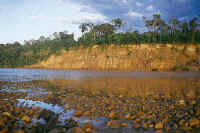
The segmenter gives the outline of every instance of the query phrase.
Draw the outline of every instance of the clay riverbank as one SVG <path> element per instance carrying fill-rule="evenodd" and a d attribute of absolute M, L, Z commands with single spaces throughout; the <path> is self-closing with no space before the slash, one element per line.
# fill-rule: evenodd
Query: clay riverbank
<path fill-rule="evenodd" d="M 51 55 L 48 59 L 33 65 L 29 66 L 25 66 L 25 68 L 33 68 L 56 69 L 79 70 L 89 70 L 112 71 L 129 71 L 140 72 L 163 71 L 192 71 L 197 72 L 195 71 L 200 71 L 200 45 L 188 45 L 156 44 L 152 45 L 143 44 L 139 45 L 128 45 L 116 46 L 118 45 L 101 46 L 95 45 L 91 47 L 85 48 L 71 48 L 67 51 L 62 49 L 59 54 Z"/>

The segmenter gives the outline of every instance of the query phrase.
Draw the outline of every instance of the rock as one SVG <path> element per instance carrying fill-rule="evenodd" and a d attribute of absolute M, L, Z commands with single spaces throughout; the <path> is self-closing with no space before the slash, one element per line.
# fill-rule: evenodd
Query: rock
<path fill-rule="evenodd" d="M 137 123 L 141 121 L 142 120 L 138 118 L 134 120 L 137 122 Z"/>
<path fill-rule="evenodd" d="M 185 125 L 185 120 L 183 119 L 179 121 L 179 125 L 181 126 Z"/>
<path fill-rule="evenodd" d="M 49 133 L 59 133 L 58 129 L 53 129 L 48 132 Z"/>
<path fill-rule="evenodd" d="M 24 131 L 22 130 L 18 130 L 14 131 L 14 133 L 24 133 Z"/>
<path fill-rule="evenodd" d="M 163 131 L 162 130 L 158 130 L 154 133 L 163 133 Z"/>
<path fill-rule="evenodd" d="M 194 100 L 190 101 L 191 106 L 192 105 L 195 105 L 197 103 L 195 102 L 197 101 Z"/>
<path fill-rule="evenodd" d="M 80 111 L 76 111 L 74 114 L 75 117 L 80 117 L 84 114 Z"/>
<path fill-rule="evenodd" d="M 82 129 L 78 127 L 74 127 L 74 128 L 69 129 L 67 133 L 84 133 L 84 131 Z"/>
<path fill-rule="evenodd" d="M 121 125 L 119 121 L 115 120 L 112 120 L 108 122 L 107 125 L 108 126 L 111 128 L 115 129 L 120 128 Z"/>
<path fill-rule="evenodd" d="M 5 123 L 4 122 L 1 118 L 0 121 L 0 128 L 2 125 L 3 127 Z"/>
<path fill-rule="evenodd" d="M 113 104 L 108 107 L 109 110 L 113 110 L 115 108 L 115 104 L 114 106 Z"/>
<path fill-rule="evenodd" d="M 82 114 L 85 116 L 89 116 L 90 115 L 90 111 L 87 111 Z"/>
<path fill-rule="evenodd" d="M 177 102 L 181 105 L 185 105 L 185 101 L 184 100 L 180 100 Z"/>
<path fill-rule="evenodd" d="M 111 119 L 112 119 L 116 118 L 116 113 L 115 112 L 111 112 L 108 117 Z"/>
<path fill-rule="evenodd" d="M 187 47 L 187 51 L 194 52 L 195 52 L 196 48 L 194 45 L 190 45 L 188 46 Z"/>
<path fill-rule="evenodd" d="M 119 98 L 123 98 L 124 97 L 121 93 L 119 96 Z"/>
<path fill-rule="evenodd" d="M 131 116 L 132 115 L 129 114 L 125 115 L 125 119 L 129 120 L 130 118 L 131 120 Z"/>
<path fill-rule="evenodd" d="M 82 128 L 84 129 L 91 128 L 92 130 L 93 126 L 91 122 L 87 122 L 83 124 Z"/>
<path fill-rule="evenodd" d="M 32 121 L 31 118 L 25 115 L 26 116 L 23 116 L 21 120 L 28 123 Z"/>
<path fill-rule="evenodd" d="M 4 128 L 6 129 L 0 130 L 0 133 L 9 133 L 9 129 L 8 128 Z"/>
<path fill-rule="evenodd" d="M 138 123 L 136 123 L 132 126 L 137 129 L 141 127 Z"/>
<path fill-rule="evenodd" d="M 198 107 L 196 113 L 196 115 L 200 116 L 200 107 Z"/>
<path fill-rule="evenodd" d="M 167 44 L 168 49 L 169 48 L 172 48 L 174 46 L 171 44 Z"/>
<path fill-rule="evenodd" d="M 159 122 L 155 124 L 155 128 L 158 129 L 162 129 L 163 127 L 163 123 L 161 122 Z"/>
<path fill-rule="evenodd" d="M 87 128 L 86 131 L 88 133 L 89 133 L 93 130 L 91 128 Z"/>
<path fill-rule="evenodd" d="M 191 127 L 196 126 L 200 124 L 200 122 L 197 118 L 193 118 L 189 120 L 189 124 Z"/>
<path fill-rule="evenodd" d="M 14 119 L 14 115 L 13 117 L 9 112 L 3 112 L 3 116 L 4 115 L 11 119 Z"/>
<path fill-rule="evenodd" d="M 148 127 L 148 125 L 145 121 L 143 124 L 142 122 L 142 127 L 145 129 L 149 128 Z"/>
<path fill-rule="evenodd" d="M 100 47 L 98 45 L 94 45 L 92 48 L 95 49 Z"/>
<path fill-rule="evenodd" d="M 154 124 L 151 124 L 150 123 L 149 128 L 154 128 Z"/>
<path fill-rule="evenodd" d="M 121 126 L 123 127 L 127 127 L 129 125 L 126 123 L 122 123 Z"/>

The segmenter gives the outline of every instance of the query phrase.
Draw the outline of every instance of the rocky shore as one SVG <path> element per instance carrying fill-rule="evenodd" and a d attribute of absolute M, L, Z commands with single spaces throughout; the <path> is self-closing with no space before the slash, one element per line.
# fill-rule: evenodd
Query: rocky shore
<path fill-rule="evenodd" d="M 43 86 L 44 90 L 39 92 L 45 91 L 49 93 L 36 93 L 35 91 L 33 96 L 32 93 L 25 85 L 24 90 L 9 88 L 5 90 L 4 86 L 1 86 L 0 91 L 0 133 L 67 133 L 102 133 L 106 132 L 111 133 L 133 133 L 131 132 L 140 133 L 145 132 L 149 133 L 156 132 L 154 133 L 176 132 L 178 133 L 185 132 L 199 133 L 200 129 L 200 100 L 199 89 L 192 89 L 192 93 L 189 94 L 181 89 L 176 89 L 173 94 L 167 91 L 157 92 L 155 89 L 152 94 L 135 96 L 124 93 L 117 92 L 115 93 L 111 93 L 107 90 L 103 89 L 59 88 L 60 89 L 52 88 L 46 88 L 49 82 L 44 82 Z"/>

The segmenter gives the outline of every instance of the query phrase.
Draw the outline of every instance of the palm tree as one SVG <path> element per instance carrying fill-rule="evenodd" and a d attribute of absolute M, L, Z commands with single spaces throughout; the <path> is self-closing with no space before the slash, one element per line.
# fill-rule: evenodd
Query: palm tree
<path fill-rule="evenodd" d="M 88 28 L 89 26 L 90 32 L 91 32 L 93 37 L 95 37 L 93 39 L 94 41 L 96 37 L 95 36 L 94 24 L 92 23 L 87 23 Z"/>
<path fill-rule="evenodd" d="M 198 18 L 196 17 L 193 18 L 193 19 L 189 21 L 190 32 L 192 33 L 192 43 L 194 43 L 195 36 L 195 32 L 198 26 L 197 22 Z"/>
<path fill-rule="evenodd" d="M 125 22 L 123 22 L 123 20 L 119 18 L 115 18 L 117 19 L 113 19 L 112 22 L 112 23 L 116 29 L 120 30 L 124 25 L 125 27 Z"/>
<path fill-rule="evenodd" d="M 176 32 L 180 27 L 181 22 L 177 19 L 174 17 L 172 17 L 169 21 L 171 32 L 172 33 L 170 33 L 173 38 L 175 37 L 175 34 Z"/>
<path fill-rule="evenodd" d="M 85 38 L 84 33 L 89 30 L 88 29 L 88 28 L 86 23 L 82 23 L 79 27 L 81 30 L 82 34 L 85 40 Z"/>

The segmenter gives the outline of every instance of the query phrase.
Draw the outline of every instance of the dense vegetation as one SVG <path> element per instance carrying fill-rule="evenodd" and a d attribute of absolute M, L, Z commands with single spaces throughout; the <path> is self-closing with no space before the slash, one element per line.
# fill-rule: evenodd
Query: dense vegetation
<path fill-rule="evenodd" d="M 167 23 L 163 20 L 159 14 L 154 14 L 152 20 L 149 20 L 144 17 L 144 23 L 148 30 L 148 32 L 140 33 L 137 31 L 128 31 L 122 32 L 122 30 L 125 24 L 122 19 L 116 18 L 118 19 L 113 19 L 111 25 L 110 23 L 106 23 L 97 25 L 94 25 L 90 23 L 84 23 L 80 25 L 81 30 L 83 34 L 81 38 L 80 37 L 78 43 L 81 44 L 87 45 L 94 44 L 128 44 L 133 43 L 135 44 L 146 43 L 190 43 L 195 44 L 200 43 L 200 24 L 196 23 L 198 22 L 198 17 L 194 17 L 194 18 L 187 22 L 187 21 L 182 22 L 174 17 L 170 19 L 169 23 Z"/>
<path fill-rule="evenodd" d="M 25 41 L 23 45 L 18 42 L 11 44 L 0 44 L 0 67 L 20 67 L 25 65 L 29 65 L 37 63 L 39 61 L 46 59 L 52 54 L 59 54 L 60 49 L 68 49 L 72 46 L 77 46 L 81 45 L 85 47 L 96 44 L 101 45 L 117 44 L 120 45 L 130 44 L 151 43 L 170 43 L 177 44 L 181 43 L 188 44 L 190 43 L 195 44 L 200 43 L 200 25 L 198 22 L 198 17 L 195 17 L 188 21 L 181 21 L 173 17 L 172 17 L 168 23 L 163 20 L 159 14 L 154 14 L 152 20 L 148 20 L 148 19 L 144 17 L 144 23 L 148 31 L 143 33 L 139 33 L 138 31 L 129 31 L 131 30 L 124 31 L 125 23 L 122 19 L 118 18 L 117 19 L 113 19 L 111 23 L 96 24 L 88 23 L 82 23 L 79 27 L 83 35 L 76 42 L 74 39 L 74 35 L 69 33 L 65 32 L 54 33 L 50 39 L 50 37 L 46 38 L 42 36 L 37 40 Z"/>

